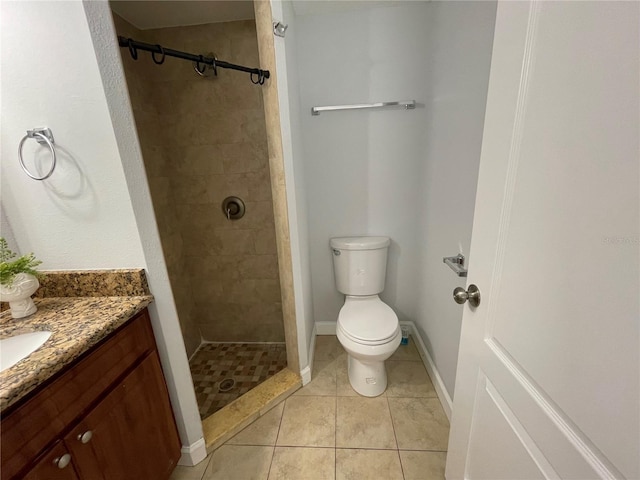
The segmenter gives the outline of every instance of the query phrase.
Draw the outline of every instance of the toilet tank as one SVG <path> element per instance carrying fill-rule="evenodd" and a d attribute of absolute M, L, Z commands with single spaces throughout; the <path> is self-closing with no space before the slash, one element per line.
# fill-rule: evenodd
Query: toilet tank
<path fill-rule="evenodd" d="M 387 254 L 390 241 L 389 237 L 351 237 L 331 238 L 330 243 L 332 251 L 335 281 L 338 291 L 346 295 L 361 296 L 378 294 L 384 290 L 386 272 Z"/>

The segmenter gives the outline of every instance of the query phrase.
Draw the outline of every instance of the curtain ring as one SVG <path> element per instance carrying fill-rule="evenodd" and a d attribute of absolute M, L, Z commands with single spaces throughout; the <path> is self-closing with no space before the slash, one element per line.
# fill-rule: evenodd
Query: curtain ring
<path fill-rule="evenodd" d="M 138 60 L 138 56 L 136 48 L 132 45 L 133 39 L 129 38 L 128 41 L 128 46 L 131 56 L 134 60 Z"/>
<path fill-rule="evenodd" d="M 263 70 L 258 70 L 255 72 L 251 72 L 250 75 L 251 82 L 256 85 L 263 85 L 266 79 L 265 74 Z M 254 75 L 258 76 L 257 77 L 256 80 L 254 80 Z"/>
<path fill-rule="evenodd" d="M 203 60 L 203 56 L 199 54 L 199 61 L 194 62 L 194 69 L 200 76 L 204 76 L 205 70 L 206 72 L 207 65 Z M 201 69 L 200 67 L 200 63 L 202 62 L 203 64 Z"/>
<path fill-rule="evenodd" d="M 162 55 L 161 59 L 157 60 L 155 56 L 156 52 L 151 52 L 152 60 L 153 60 L 155 64 L 160 65 L 164 63 L 166 55 L 164 50 L 162 46 L 158 44 L 156 45 Z"/>
<path fill-rule="evenodd" d="M 212 66 L 214 73 L 214 75 L 217 76 L 217 67 L 216 63 L 217 59 L 214 55 L 213 60 Z"/>

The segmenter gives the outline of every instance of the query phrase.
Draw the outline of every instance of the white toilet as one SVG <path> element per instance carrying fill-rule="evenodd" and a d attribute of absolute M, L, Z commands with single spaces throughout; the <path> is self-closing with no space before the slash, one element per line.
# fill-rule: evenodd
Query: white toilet
<path fill-rule="evenodd" d="M 344 238 L 332 238 L 329 243 L 333 251 L 334 274 L 338 291 L 346 295 L 345 302 L 339 313 L 337 323 L 337 338 L 348 353 L 348 374 L 351 385 L 356 392 L 366 397 L 374 397 L 383 393 L 387 385 L 387 378 L 384 363 L 397 349 L 401 341 L 401 331 L 397 317 L 393 310 L 377 296 L 384 290 L 386 271 L 387 253 L 390 242 L 389 237 L 348 237 Z"/>

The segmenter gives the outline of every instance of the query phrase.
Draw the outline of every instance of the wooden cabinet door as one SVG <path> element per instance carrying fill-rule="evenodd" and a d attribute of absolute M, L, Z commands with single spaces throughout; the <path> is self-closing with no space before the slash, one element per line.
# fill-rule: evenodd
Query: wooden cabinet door
<path fill-rule="evenodd" d="M 65 437 L 65 442 L 72 454 L 81 479 L 129 480 L 150 479 L 159 480 L 168 479 L 180 455 L 180 443 L 157 355 L 154 351 L 149 355 Z"/>
<path fill-rule="evenodd" d="M 22 480 L 78 480 L 74 467 L 73 462 L 66 463 L 68 457 L 63 456 L 70 455 L 62 441 L 58 441 L 53 446 L 37 459 L 33 468 L 26 473 Z"/>

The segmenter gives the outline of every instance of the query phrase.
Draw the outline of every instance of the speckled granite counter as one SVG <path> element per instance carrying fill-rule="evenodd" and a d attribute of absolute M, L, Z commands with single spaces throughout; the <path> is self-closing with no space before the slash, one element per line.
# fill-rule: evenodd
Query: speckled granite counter
<path fill-rule="evenodd" d="M 0 338 L 31 331 L 51 331 L 52 335 L 39 349 L 7 370 L 0 372 L 0 412 L 14 404 L 99 342 L 150 304 L 153 298 L 148 292 L 144 272 L 139 271 L 137 278 L 144 280 L 144 286 L 132 292 L 127 287 L 125 296 L 121 288 L 100 289 L 90 292 L 95 296 L 62 296 L 50 298 L 36 298 L 35 302 L 38 310 L 34 315 L 21 319 L 12 319 L 8 310 L 0 314 Z M 130 282 L 131 271 L 123 271 Z M 88 293 L 76 288 L 72 293 Z M 96 296 L 101 293 L 111 294 L 113 296 Z M 55 293 L 64 295 L 64 291 L 57 289 Z M 81 276 L 86 278 L 87 272 L 82 272 Z M 97 282 L 88 282 L 93 285 Z"/>

